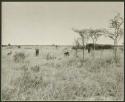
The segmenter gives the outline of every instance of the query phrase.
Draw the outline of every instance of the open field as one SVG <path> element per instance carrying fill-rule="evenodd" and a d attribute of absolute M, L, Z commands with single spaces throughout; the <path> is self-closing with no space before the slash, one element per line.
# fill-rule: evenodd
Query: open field
<path fill-rule="evenodd" d="M 14 100 L 18 101 L 21 100 L 21 101 L 26 100 L 34 100 L 34 101 L 38 100 L 42 101 L 43 100 L 91 100 L 108 100 L 106 101 L 112 100 L 116 101 L 117 100 L 123 100 L 124 92 L 124 52 L 120 50 L 119 49 L 118 55 L 119 53 L 119 59 L 118 63 L 115 63 L 113 59 L 113 51 L 111 50 L 100 50 L 96 51 L 94 59 L 91 54 L 87 54 L 89 53 L 85 50 L 85 61 L 83 64 L 82 57 L 82 50 L 78 50 L 78 57 L 75 56 L 75 52 L 73 49 L 72 51 L 70 47 L 66 47 L 68 48 L 70 52 L 70 56 L 64 56 L 64 50 L 66 46 L 61 47 L 60 45 L 57 49 L 53 46 L 21 46 L 21 48 L 18 48 L 14 46 L 13 48 L 3 47 L 2 48 L 2 66 L 1 70 L 2 76 L 1 87 L 2 95 L 1 93 L 2 100 L 9 100 L 13 101 Z M 39 56 L 35 56 L 35 48 L 39 48 L 40 52 Z M 24 57 L 19 58 L 18 54 L 21 52 Z M 7 55 L 7 53 L 11 51 L 12 51 L 12 55 Z M 18 55 L 16 57 L 15 59 L 15 55 Z M 18 61 L 16 60 L 19 59 Z"/>

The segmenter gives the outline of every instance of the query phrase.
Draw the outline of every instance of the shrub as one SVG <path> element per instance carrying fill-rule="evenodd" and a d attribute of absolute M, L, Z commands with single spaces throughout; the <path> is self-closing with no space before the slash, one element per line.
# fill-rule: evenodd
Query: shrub
<path fill-rule="evenodd" d="M 46 56 L 47 61 L 48 60 L 51 60 L 57 58 L 54 56 L 50 55 L 50 54 L 49 52 Z"/>
<path fill-rule="evenodd" d="M 34 65 L 36 66 L 32 66 L 31 69 L 33 72 L 39 72 L 40 68 L 39 65 Z"/>
<path fill-rule="evenodd" d="M 1 45 L 2 47 L 6 47 L 8 45 Z"/>
<path fill-rule="evenodd" d="M 17 53 L 13 56 L 14 58 L 15 63 L 16 62 L 20 62 L 24 61 L 26 56 L 25 55 L 24 53 L 20 52 L 18 53 Z"/>

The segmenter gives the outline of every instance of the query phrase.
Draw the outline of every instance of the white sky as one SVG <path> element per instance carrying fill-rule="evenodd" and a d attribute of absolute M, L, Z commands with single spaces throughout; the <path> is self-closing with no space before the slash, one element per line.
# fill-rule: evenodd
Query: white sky
<path fill-rule="evenodd" d="M 124 2 L 2 2 L 2 44 L 6 44 L 11 43 L 11 44 L 36 45 L 61 44 L 61 45 L 66 44 L 70 45 L 73 44 L 75 38 L 79 37 L 80 36 L 76 33 L 72 31 L 72 28 L 80 29 L 89 28 L 108 28 L 109 26 L 109 20 L 114 17 L 117 13 L 118 12 L 120 12 L 121 16 L 124 17 Z M 114 41 L 108 39 L 108 38 L 101 37 L 98 41 L 97 43 L 108 43 L 112 44 L 113 42 Z"/>

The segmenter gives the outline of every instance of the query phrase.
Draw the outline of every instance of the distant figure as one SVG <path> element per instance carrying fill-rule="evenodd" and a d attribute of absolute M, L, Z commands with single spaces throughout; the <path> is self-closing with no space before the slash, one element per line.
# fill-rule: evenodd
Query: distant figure
<path fill-rule="evenodd" d="M 16 47 L 21 48 L 21 46 L 19 45 Z"/>
<path fill-rule="evenodd" d="M 58 45 L 55 45 L 56 49 L 58 48 Z"/>
<path fill-rule="evenodd" d="M 39 54 L 39 49 L 36 49 L 36 56 L 40 55 Z"/>
<path fill-rule="evenodd" d="M 64 51 L 64 56 L 69 56 L 69 52 L 67 50 L 65 53 Z"/>
<path fill-rule="evenodd" d="M 9 46 L 11 46 L 10 42 L 8 45 Z"/>
<path fill-rule="evenodd" d="M 6 55 L 11 55 L 12 53 L 12 51 L 11 51 Z"/>

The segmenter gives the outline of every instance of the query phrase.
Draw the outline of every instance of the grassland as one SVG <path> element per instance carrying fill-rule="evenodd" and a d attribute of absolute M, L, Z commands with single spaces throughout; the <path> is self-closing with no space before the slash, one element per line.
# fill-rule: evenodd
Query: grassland
<path fill-rule="evenodd" d="M 74 50 L 70 50 L 70 56 L 67 56 L 67 57 L 63 55 L 63 51 L 65 47 L 59 47 L 56 49 L 55 47 L 47 46 L 21 46 L 21 48 L 17 48 L 14 46 L 13 48 L 3 47 L 2 48 L 2 53 L 1 84 L 1 92 L 2 92 L 1 96 L 2 100 L 20 101 L 32 100 L 36 101 L 55 100 L 84 100 L 82 101 L 89 100 L 105 100 L 109 101 L 110 100 L 114 101 L 119 100 L 123 100 L 124 92 L 124 56 L 123 51 L 119 50 L 118 55 L 119 53 L 119 59 L 118 63 L 115 63 L 113 59 L 113 51 L 111 50 L 100 50 L 96 51 L 94 59 L 91 54 L 87 54 L 89 53 L 85 50 L 85 60 L 83 64 L 82 57 L 82 52 L 80 49 L 78 52 L 78 57 L 75 56 L 75 52 Z M 17 62 L 14 56 L 17 54 L 17 58 L 18 60 L 18 55 L 19 53 L 23 53 L 25 57 L 21 58 Z M 40 50 L 40 55 L 36 57 L 35 54 L 35 48 L 39 48 Z M 12 51 L 12 55 L 7 55 L 8 51 Z"/>

